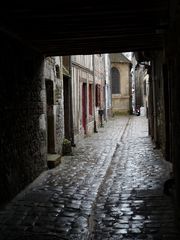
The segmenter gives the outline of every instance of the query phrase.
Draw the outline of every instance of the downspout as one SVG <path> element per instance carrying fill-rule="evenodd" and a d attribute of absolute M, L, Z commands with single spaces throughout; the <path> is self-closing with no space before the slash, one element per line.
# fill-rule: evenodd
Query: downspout
<path fill-rule="evenodd" d="M 94 133 L 95 133 L 99 132 L 97 131 L 96 118 L 96 110 L 95 112 L 96 106 L 96 92 L 95 77 L 95 55 L 94 54 L 92 55 L 93 59 L 92 57 L 93 65 L 93 103 L 94 117 Z"/>

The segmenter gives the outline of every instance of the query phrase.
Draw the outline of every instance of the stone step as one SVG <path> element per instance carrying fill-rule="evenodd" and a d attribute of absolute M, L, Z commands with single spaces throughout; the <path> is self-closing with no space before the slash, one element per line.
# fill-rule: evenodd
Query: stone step
<path fill-rule="evenodd" d="M 61 161 L 61 155 L 57 154 L 47 154 L 47 162 L 48 168 L 51 168 L 49 169 L 56 167 Z"/>

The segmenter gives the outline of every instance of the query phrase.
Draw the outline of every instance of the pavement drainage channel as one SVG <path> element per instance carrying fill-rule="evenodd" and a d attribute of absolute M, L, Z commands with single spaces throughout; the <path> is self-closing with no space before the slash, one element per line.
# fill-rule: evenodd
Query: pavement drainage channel
<path fill-rule="evenodd" d="M 125 136 L 125 134 L 130 123 L 131 118 L 129 118 L 125 126 L 121 136 L 115 148 L 110 162 L 103 179 L 98 189 L 95 201 L 93 203 L 92 210 L 90 215 L 88 219 L 88 230 L 89 232 L 87 240 L 94 240 L 94 229 L 96 224 L 95 221 L 96 204 L 96 201 L 99 197 L 104 188 L 104 185 L 106 185 L 106 181 L 110 178 L 111 175 L 111 179 L 114 179 L 115 175 L 114 174 L 114 170 L 115 172 L 118 162 L 119 164 L 118 157 L 118 152 L 120 152 L 123 146 L 122 143 L 123 143 L 123 139 Z M 120 163 L 124 165 L 122 166 L 125 167 L 125 162 Z M 106 188 L 106 191 L 108 191 L 108 188 Z"/>
<path fill-rule="evenodd" d="M 116 171 L 116 168 L 119 163 L 118 158 L 118 152 L 120 152 L 122 148 L 122 146 L 119 142 L 118 144 L 117 142 L 115 150 L 112 157 L 111 162 L 109 165 L 109 166 L 98 190 L 96 197 L 96 199 L 93 204 L 92 210 L 88 220 L 88 225 L 89 233 L 88 240 L 94 240 L 94 231 L 96 224 L 95 216 L 96 216 L 97 201 L 95 201 L 100 197 L 101 197 L 102 192 L 103 192 L 105 188 L 107 193 L 108 191 L 108 189 L 112 186 L 107 186 L 108 179 L 111 178 L 112 182 L 115 176 L 114 172 Z M 125 167 L 125 162 L 120 163 L 124 166 L 121 167 Z M 125 132 L 126 131 L 122 132 L 125 133 Z"/>

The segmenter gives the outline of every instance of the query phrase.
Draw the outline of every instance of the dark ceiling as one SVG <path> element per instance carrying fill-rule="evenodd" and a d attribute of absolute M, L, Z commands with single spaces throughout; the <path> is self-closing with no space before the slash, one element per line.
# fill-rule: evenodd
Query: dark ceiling
<path fill-rule="evenodd" d="M 173 14 L 175 7 L 175 1 L 162 0 L 142 1 L 97 1 L 67 1 L 61 0 L 57 6 L 56 2 L 48 3 L 48 6 L 44 5 L 40 8 L 30 8 L 19 6 L 12 8 L 0 8 L 0 30 L 12 37 L 32 47 L 45 55 L 62 55 L 85 54 L 94 53 L 117 52 L 158 49 L 163 46 L 164 36 L 170 25 L 173 20 Z"/>

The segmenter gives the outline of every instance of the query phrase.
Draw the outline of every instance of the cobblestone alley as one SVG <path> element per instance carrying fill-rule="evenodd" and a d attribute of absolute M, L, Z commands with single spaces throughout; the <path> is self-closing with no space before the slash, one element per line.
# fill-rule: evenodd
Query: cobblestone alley
<path fill-rule="evenodd" d="M 0 240 L 46 240 L 77 239 L 82 240 L 89 239 L 93 240 L 120 239 L 154 239 L 179 240 L 180 236 L 175 225 L 173 202 L 172 198 L 167 196 L 163 195 L 163 184 L 165 180 L 169 178 L 169 174 L 171 167 L 169 163 L 164 161 L 158 149 L 154 149 L 147 131 L 147 119 L 143 117 L 132 116 L 126 117 L 115 118 L 109 121 L 92 136 L 86 138 L 77 144 L 73 151 L 73 155 L 63 157 L 60 165 L 53 169 L 44 172 L 30 185 L 10 202 L 6 207 L 0 210 Z"/>

